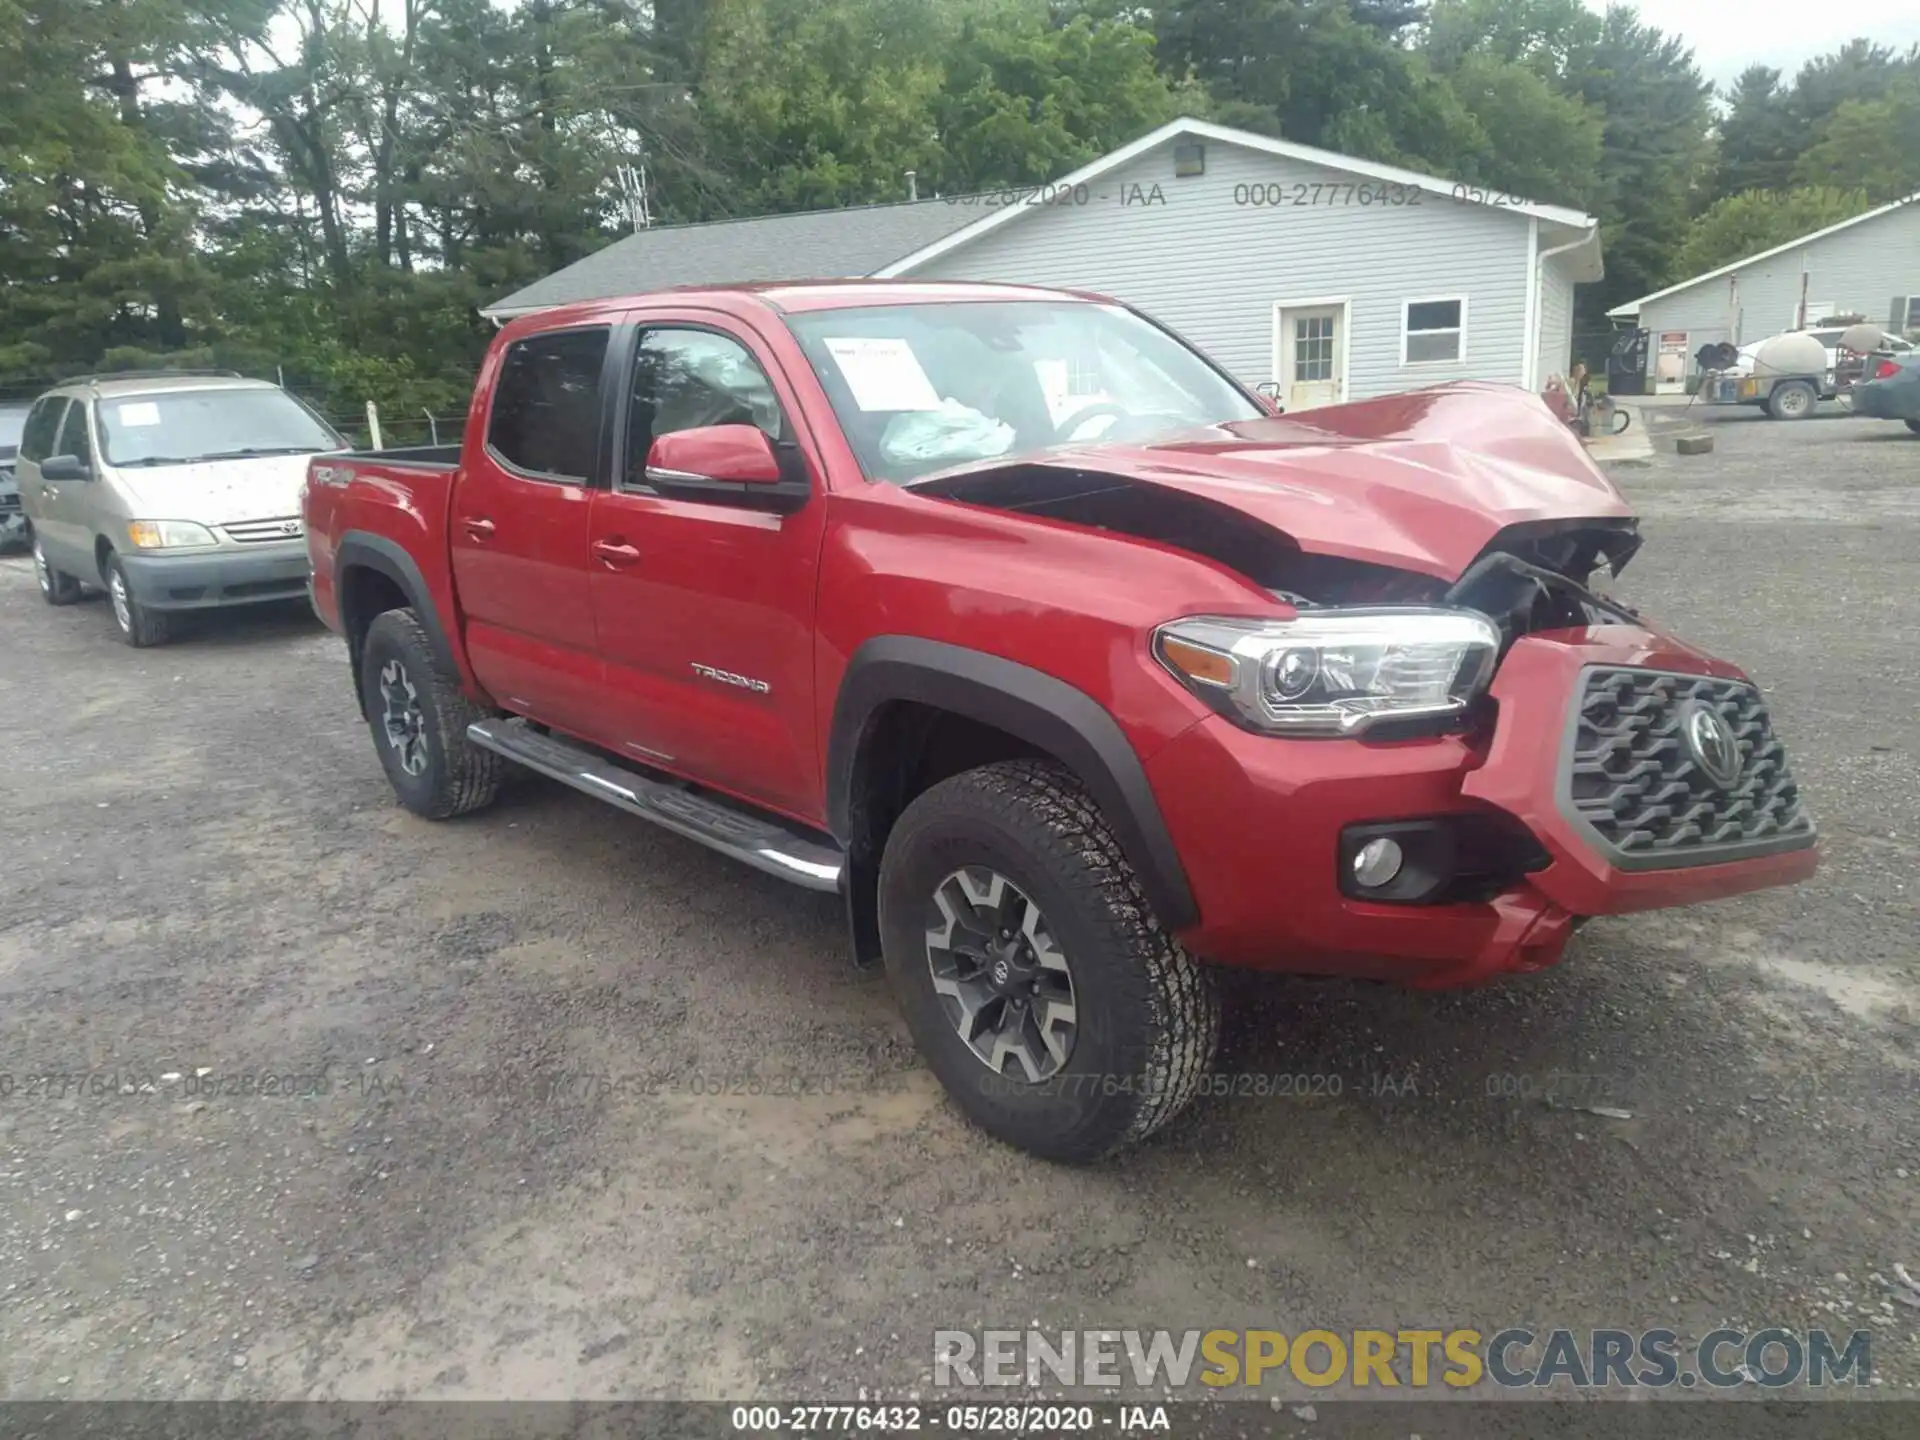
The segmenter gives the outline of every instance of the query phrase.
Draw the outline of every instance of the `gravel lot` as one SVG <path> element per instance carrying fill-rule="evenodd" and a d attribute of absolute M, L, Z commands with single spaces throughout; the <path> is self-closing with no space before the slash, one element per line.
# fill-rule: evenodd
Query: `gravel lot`
<path fill-rule="evenodd" d="M 1700 909 L 1594 922 L 1557 971 L 1477 992 L 1433 996 L 1338 982 L 1263 981 L 1233 986 L 1224 1071 L 1338 1077 L 1338 1097 L 1209 1099 L 1163 1139 L 1104 1169 L 1050 1169 L 971 1133 L 918 1064 L 879 978 L 849 968 L 834 903 L 791 890 L 553 785 L 526 780 L 483 816 L 432 826 L 395 808 L 349 694 L 342 647 L 303 612 L 223 619 L 164 651 L 122 648 L 103 604 L 44 608 L 24 558 L 0 560 L 0 826 L 9 859 L 0 926 L 0 1179 L 0 1393 L 17 1398 L 733 1397 L 900 1398 L 927 1387 L 932 1329 L 961 1326 L 1629 1326 L 1870 1326 L 1881 1395 L 1920 1384 L 1920 1314 L 1888 1300 L 1892 1263 L 1920 1267 L 1920 924 L 1920 443 L 1899 427 L 1841 418 L 1788 424 L 1714 416 L 1717 453 L 1621 469 L 1650 541 L 1617 590 L 1680 633 L 1744 664 L 1767 689 L 1826 838 L 1826 867 L 1813 883 Z M 1563 1099 L 1630 1110 L 1623 1120 L 1545 1103 L 1550 1076 Z"/>

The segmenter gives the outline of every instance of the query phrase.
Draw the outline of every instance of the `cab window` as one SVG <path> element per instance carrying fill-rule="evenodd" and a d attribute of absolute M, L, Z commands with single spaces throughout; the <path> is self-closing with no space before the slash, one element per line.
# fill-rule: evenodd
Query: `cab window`
<path fill-rule="evenodd" d="M 600 327 L 542 334 L 509 345 L 495 382 L 486 443 L 498 458 L 516 470 L 560 480 L 587 482 L 594 472 L 599 430 L 601 377 L 609 340 L 608 328 Z"/>
<path fill-rule="evenodd" d="M 781 407 L 766 373 L 745 346 L 733 338 L 701 329 L 655 328 L 642 333 L 636 357 L 629 407 L 626 484 L 643 484 L 646 462 L 653 440 L 662 434 L 715 425 L 746 424 L 758 427 L 777 443 L 783 436 Z"/>

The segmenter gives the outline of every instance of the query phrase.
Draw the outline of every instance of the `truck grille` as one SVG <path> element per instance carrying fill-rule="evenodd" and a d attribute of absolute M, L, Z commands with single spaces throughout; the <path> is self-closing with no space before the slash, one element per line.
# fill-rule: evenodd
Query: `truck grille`
<path fill-rule="evenodd" d="M 284 541 L 300 538 L 305 532 L 299 517 L 279 517 L 274 518 L 233 523 L 221 527 L 230 539 L 242 544 Z"/>
<path fill-rule="evenodd" d="M 1613 863 L 1625 869 L 1701 864 L 1748 858 L 1811 845 L 1816 835 L 1759 692 L 1747 683 L 1629 668 L 1590 668 L 1573 721 L 1563 777 L 1563 803 L 1589 828 Z M 1688 732 L 1699 710 L 1718 717 L 1732 736 L 1731 752 L 1720 759 L 1738 758 L 1728 784 L 1708 773 Z"/>

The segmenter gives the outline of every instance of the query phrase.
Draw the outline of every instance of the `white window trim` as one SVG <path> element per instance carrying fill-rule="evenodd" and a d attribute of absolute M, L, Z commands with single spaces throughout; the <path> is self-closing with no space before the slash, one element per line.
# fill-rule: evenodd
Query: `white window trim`
<path fill-rule="evenodd" d="M 1468 351 L 1469 300 L 1466 295 L 1449 294 L 1435 296 L 1411 298 L 1403 301 L 1399 363 L 1402 368 L 1424 368 L 1461 365 L 1465 363 Z M 1457 303 L 1460 308 L 1460 320 L 1456 331 L 1453 327 L 1419 332 L 1423 334 L 1457 333 L 1459 338 L 1458 352 L 1453 359 L 1414 362 L 1408 359 L 1409 318 L 1412 305 L 1432 303 Z"/>
<path fill-rule="evenodd" d="M 1349 383 L 1351 350 L 1352 297 L 1348 296 L 1321 296 L 1302 299 L 1292 299 L 1275 302 L 1272 309 L 1270 362 L 1272 382 L 1280 387 L 1282 404 L 1291 382 L 1291 338 L 1282 334 L 1287 313 L 1294 310 L 1338 307 L 1341 311 L 1339 340 L 1337 346 L 1339 391 L 1335 403 L 1344 403 L 1351 398 Z"/>

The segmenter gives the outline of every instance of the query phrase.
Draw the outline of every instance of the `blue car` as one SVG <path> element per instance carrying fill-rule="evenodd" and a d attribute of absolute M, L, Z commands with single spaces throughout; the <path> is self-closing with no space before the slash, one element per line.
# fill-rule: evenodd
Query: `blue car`
<path fill-rule="evenodd" d="M 1915 434 L 1920 434 L 1920 353 L 1909 352 L 1904 354 L 1871 356 L 1867 362 L 1867 377 L 1851 389 L 1852 409 L 1855 414 L 1890 420 L 1902 420 Z"/>

